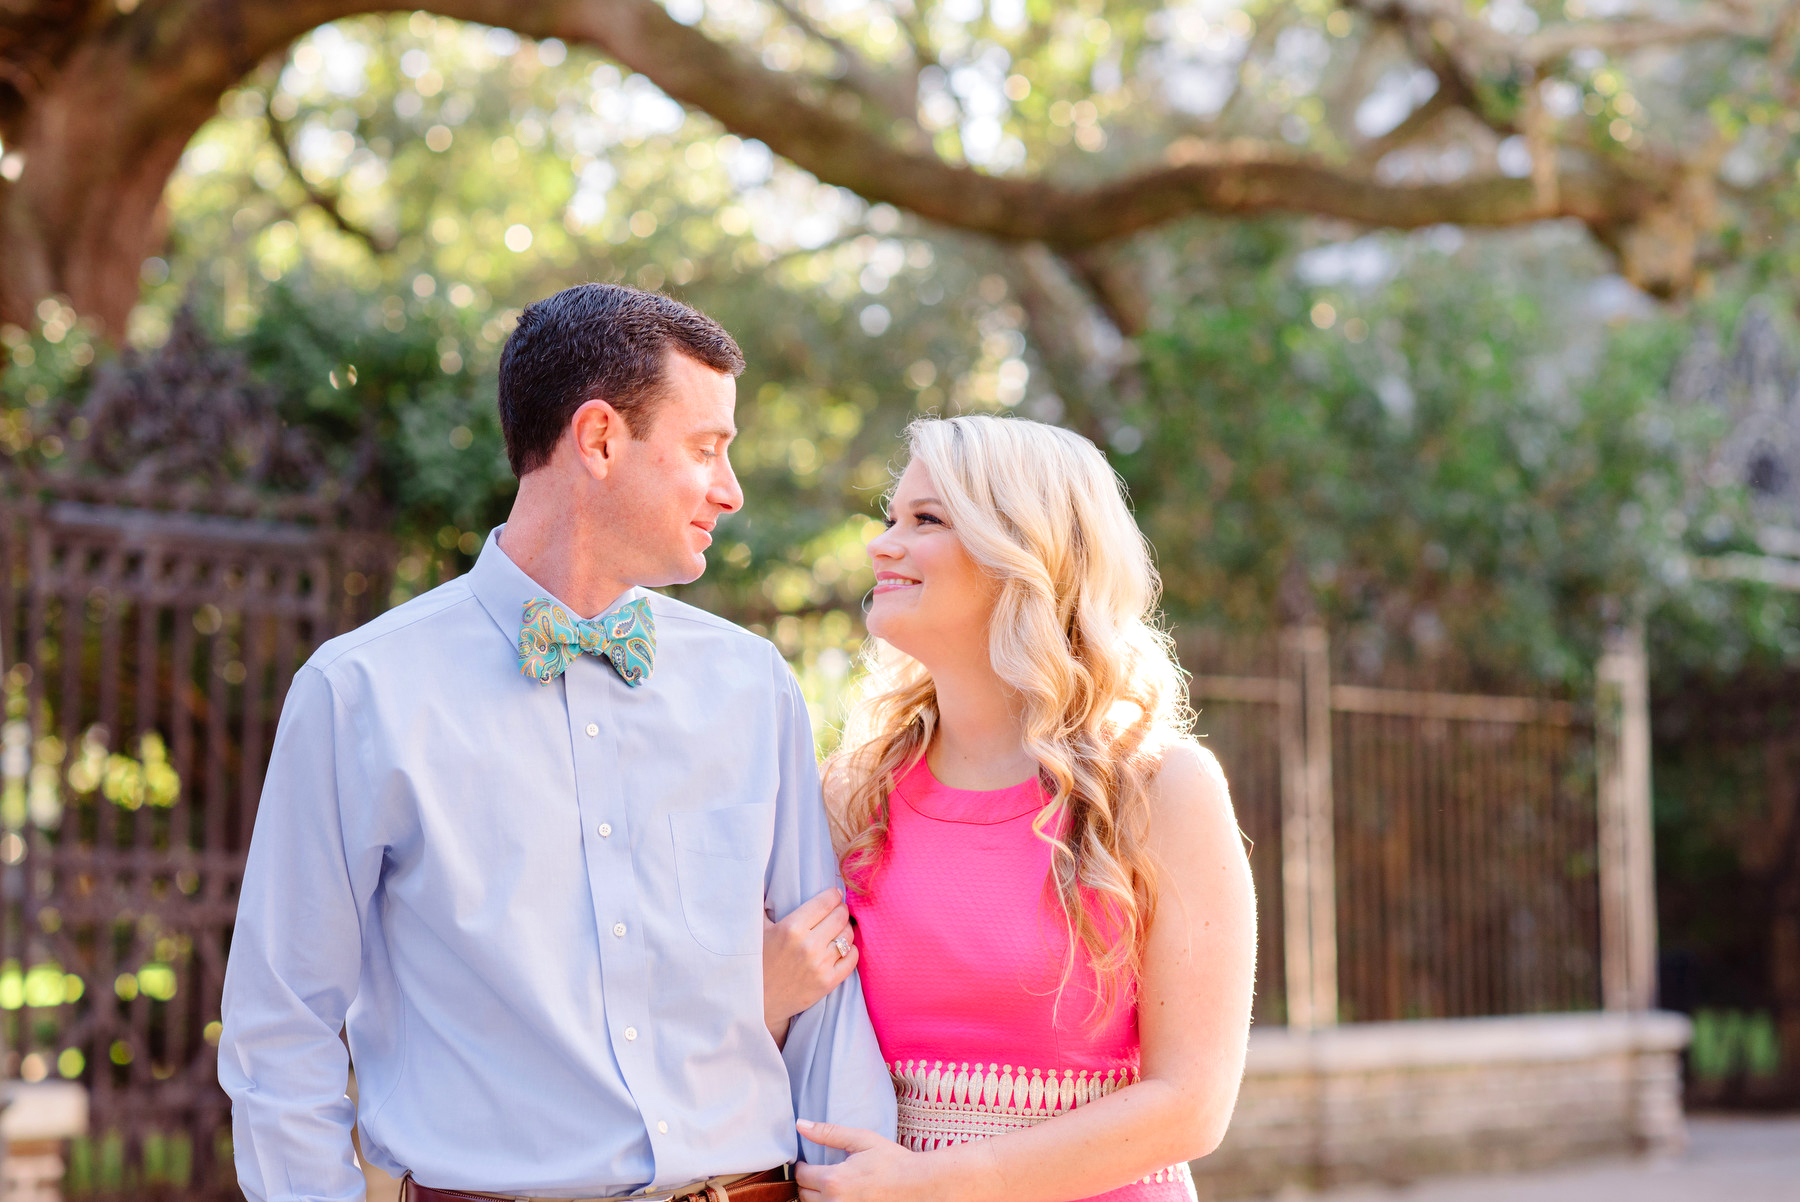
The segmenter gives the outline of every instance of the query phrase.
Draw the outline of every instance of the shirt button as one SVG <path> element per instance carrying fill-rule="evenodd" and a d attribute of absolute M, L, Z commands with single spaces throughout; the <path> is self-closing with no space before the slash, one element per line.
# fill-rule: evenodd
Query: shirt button
<path fill-rule="evenodd" d="M 599 836 L 604 838 L 609 837 L 612 832 L 612 828 L 610 823 L 601 823 L 597 828 L 597 832 Z"/>
<path fill-rule="evenodd" d="M 590 723 L 586 726 L 586 732 L 589 737 L 595 737 L 599 732 L 598 724 Z"/>
<path fill-rule="evenodd" d="M 621 922 L 613 924 L 612 933 L 617 937 L 623 937 L 626 933 L 626 925 Z"/>
<path fill-rule="evenodd" d="M 665 1121 L 659 1121 L 657 1127 L 660 1134 L 667 1134 L 669 1130 L 669 1124 Z"/>
<path fill-rule="evenodd" d="M 627 1027 L 624 1032 L 625 1038 L 629 1041 L 634 1041 L 637 1037 L 637 1031 L 635 1027 Z"/>

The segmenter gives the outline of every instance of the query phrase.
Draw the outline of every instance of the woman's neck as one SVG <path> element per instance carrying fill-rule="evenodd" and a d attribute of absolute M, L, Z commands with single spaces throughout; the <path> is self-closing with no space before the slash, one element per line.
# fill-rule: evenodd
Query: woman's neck
<path fill-rule="evenodd" d="M 1023 724 L 1016 693 L 1007 688 L 983 657 L 970 657 L 955 667 L 932 671 L 938 710 L 937 729 L 926 759 L 934 776 L 949 787 L 980 790 L 1010 787 L 1034 776 L 1038 767 L 1023 745 Z"/>

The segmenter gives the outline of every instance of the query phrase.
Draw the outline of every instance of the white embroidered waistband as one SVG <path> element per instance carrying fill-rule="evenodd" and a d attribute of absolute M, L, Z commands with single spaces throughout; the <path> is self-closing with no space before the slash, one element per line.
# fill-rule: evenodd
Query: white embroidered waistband
<path fill-rule="evenodd" d="M 898 1102 L 898 1142 L 914 1151 L 924 1151 L 1026 1129 L 1131 1085 L 1139 1078 L 1135 1069 L 1087 1070 L 1046 1070 L 995 1064 L 946 1063 L 909 1060 L 889 1064 Z M 1184 1162 L 1141 1179 L 1146 1183 L 1190 1180 L 1188 1166 Z"/>

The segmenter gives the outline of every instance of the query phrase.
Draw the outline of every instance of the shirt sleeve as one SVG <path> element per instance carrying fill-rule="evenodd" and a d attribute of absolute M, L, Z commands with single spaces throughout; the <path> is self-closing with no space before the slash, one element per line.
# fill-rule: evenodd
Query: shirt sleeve
<path fill-rule="evenodd" d="M 347 1095 L 348 1054 L 339 1034 L 360 980 L 362 921 L 380 875 L 382 849 L 346 837 L 343 804 L 356 774 L 345 771 L 356 742 L 349 714 L 326 677 L 309 664 L 296 674 L 281 714 L 245 869 L 225 980 L 218 1066 L 220 1083 L 232 1099 L 233 1150 L 240 1185 L 251 1202 L 360 1202 L 366 1189 L 350 1143 L 356 1110 Z"/>
<path fill-rule="evenodd" d="M 854 972 L 836 990 L 792 1020 L 783 1049 L 797 1117 L 869 1129 L 890 1139 L 896 1134 L 896 1096 L 869 1019 L 858 975 Z M 799 685 L 785 665 L 775 656 L 781 703 L 779 786 L 775 851 L 771 858 L 766 897 L 773 916 L 780 919 L 821 891 L 841 884 L 825 814 L 810 721 Z M 847 1154 L 800 1139 L 801 1157 L 811 1164 L 837 1163 Z"/>

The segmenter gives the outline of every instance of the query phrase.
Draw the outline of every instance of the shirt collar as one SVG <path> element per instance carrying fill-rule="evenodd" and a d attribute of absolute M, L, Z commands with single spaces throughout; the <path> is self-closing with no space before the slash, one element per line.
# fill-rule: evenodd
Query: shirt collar
<path fill-rule="evenodd" d="M 511 644 L 517 642 L 525 605 L 534 598 L 547 597 L 562 607 L 572 616 L 577 616 L 577 611 L 534 580 L 515 564 L 500 546 L 499 539 L 504 527 L 503 523 L 492 530 L 466 579 L 471 589 Z M 646 590 L 634 586 L 626 589 L 605 612 L 609 612 L 647 595 Z"/>

